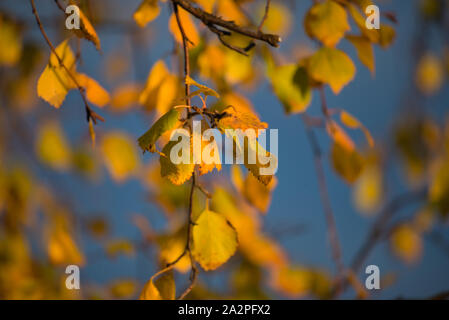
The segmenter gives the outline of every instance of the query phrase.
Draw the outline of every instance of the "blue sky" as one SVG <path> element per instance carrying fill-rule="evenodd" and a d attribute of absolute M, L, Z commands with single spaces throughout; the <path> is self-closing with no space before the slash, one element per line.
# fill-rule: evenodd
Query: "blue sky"
<path fill-rule="evenodd" d="M 271 207 L 264 220 L 266 232 L 290 225 L 305 225 L 306 229 L 298 235 L 289 234 L 279 238 L 292 260 L 300 264 L 320 267 L 335 271 L 327 239 L 326 226 L 318 192 L 317 180 L 310 146 L 306 138 L 305 131 L 299 116 L 286 116 L 281 105 L 272 92 L 268 83 L 264 80 L 256 90 L 248 95 L 263 120 L 268 122 L 271 128 L 279 128 L 279 156 L 278 185 L 274 193 Z M 348 43 L 343 43 L 338 47 L 349 53 L 356 63 L 357 73 L 355 80 L 337 96 L 326 90 L 329 107 L 343 108 L 353 114 L 365 124 L 377 141 L 387 141 L 391 136 L 391 125 L 400 111 L 401 106 L 413 83 L 413 57 L 410 53 L 413 39 L 417 26 L 417 0 L 409 1 L 381 1 L 380 9 L 394 11 L 398 16 L 397 38 L 393 47 L 387 50 L 376 49 L 376 76 L 372 76 L 368 70 L 359 63 L 354 50 Z M 140 233 L 132 224 L 130 218 L 133 213 L 145 214 L 156 227 L 164 224 L 159 208 L 145 201 L 147 195 L 138 181 L 130 181 L 117 186 L 105 173 L 100 184 L 86 185 L 85 180 L 51 172 L 51 177 L 65 186 L 70 194 L 76 194 L 76 206 L 80 214 L 103 213 L 112 221 L 114 235 L 138 239 Z M 380 267 L 381 275 L 396 273 L 398 277 L 396 285 L 380 291 L 375 297 L 390 298 L 401 296 L 412 297 L 425 297 L 449 288 L 449 257 L 426 241 L 423 256 L 419 263 L 409 267 L 404 265 L 390 254 L 386 243 L 378 245 L 364 265 L 375 264 Z M 317 135 L 325 154 L 325 171 L 342 247 L 345 266 L 349 263 L 365 237 L 374 218 L 365 217 L 356 212 L 351 201 L 351 188 L 336 176 L 326 160 L 329 148 L 329 140 L 323 132 Z M 143 83 L 152 64 L 172 49 L 173 43 L 166 29 L 169 10 L 165 4 L 161 17 L 147 28 L 154 39 L 141 45 L 135 57 L 138 68 L 127 73 L 128 80 L 137 79 Z M 154 270 L 154 265 L 139 255 L 137 261 L 121 258 L 112 263 L 101 258 L 87 266 L 83 272 L 88 279 L 100 283 L 119 277 L 136 277 L 144 282 Z M 90 44 L 83 44 L 83 56 L 84 64 L 80 69 L 97 79 L 109 90 L 114 86 L 104 78 L 105 55 L 111 51 L 131 54 L 130 48 L 120 33 L 102 28 L 97 30 L 101 39 L 104 55 L 99 55 Z M 65 130 L 73 141 L 86 134 L 83 109 L 76 105 L 80 103 L 76 92 L 72 92 L 59 112 Z M 152 117 L 143 117 L 138 114 L 114 115 L 108 114 L 106 123 L 100 125 L 99 133 L 116 128 L 123 129 L 136 138 L 148 129 Z M 287 52 L 293 44 L 308 41 L 300 22 L 311 1 L 297 1 L 293 31 L 284 40 L 279 50 Z M 445 113 L 449 99 L 449 89 L 445 88 L 435 97 L 426 102 L 423 108 L 438 117 Z M 6 0 L 0 6 L 25 16 L 31 21 L 31 11 L 27 0 L 16 1 Z M 140 1 L 116 1 L 116 17 L 131 21 L 132 13 Z M 388 174 L 389 196 L 399 195 L 404 189 L 400 171 L 396 168 Z M 38 1 L 43 18 L 53 5 L 53 1 Z M 309 113 L 319 115 L 319 99 L 315 94 Z M 221 283 L 213 275 L 206 279 L 219 288 Z M 430 30 L 429 35 L 431 47 L 436 46 L 434 31 Z M 49 32 L 55 43 L 62 38 L 54 32 Z M 36 27 L 32 35 L 44 44 Z M 85 240 L 88 252 L 92 249 L 90 241 Z M 40 108 L 50 108 L 46 103 L 41 103 Z M 148 161 L 151 156 L 146 154 L 143 161 Z M 49 24 L 48 20 L 43 20 L 44 26 Z"/>

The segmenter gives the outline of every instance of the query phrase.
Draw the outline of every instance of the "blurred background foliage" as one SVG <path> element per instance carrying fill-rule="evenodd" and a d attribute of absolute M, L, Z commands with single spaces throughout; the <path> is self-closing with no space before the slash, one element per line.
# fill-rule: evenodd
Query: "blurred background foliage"
<path fill-rule="evenodd" d="M 444 0 L 375 1 L 381 8 L 381 30 L 366 30 L 363 9 L 374 0 L 272 1 L 262 31 L 283 37 L 279 50 L 257 41 L 246 57 L 222 45 L 215 35 L 184 10 L 179 12 L 187 34 L 194 45 L 189 46 L 192 77 L 218 91 L 220 99 L 208 98 L 208 109 L 222 111 L 228 104 L 259 118 L 280 131 L 279 173 L 266 187 L 242 166 L 224 166 L 201 177 L 201 183 L 211 194 L 210 209 L 227 218 L 238 234 L 238 252 L 215 271 L 200 271 L 199 279 L 187 298 L 207 299 L 334 298 L 336 281 L 345 283 L 340 298 L 448 297 L 449 241 L 447 219 L 449 211 L 449 89 L 449 2 Z M 160 165 L 154 155 L 142 155 L 136 140 L 161 116 L 184 100 L 182 39 L 169 1 L 76 0 L 89 24 L 80 35 L 64 28 L 66 16 L 53 1 L 35 1 L 44 27 L 58 50 L 73 53 L 64 57 L 86 90 L 86 97 L 105 122 L 86 123 L 83 103 L 73 84 L 63 86 L 49 75 L 39 84 L 47 68 L 56 68 L 56 74 L 64 77 L 39 31 L 28 1 L 2 0 L 0 10 L 0 299 L 82 299 L 137 298 L 149 278 L 183 252 L 186 238 L 186 218 L 190 183 L 176 185 L 160 174 Z M 314 164 L 307 136 L 321 146 L 317 156 L 324 162 L 329 194 L 339 234 L 345 273 L 340 280 L 331 253 Z M 241 25 L 256 28 L 264 15 L 265 0 L 195 0 L 200 7 Z M 383 290 L 370 293 L 364 289 L 364 265 L 379 264 Z M 178 294 L 188 285 L 189 259 L 185 255 L 175 266 L 174 278 Z M 65 265 L 81 265 L 81 291 L 65 289 Z M 194 216 L 205 210 L 206 196 L 195 191 L 193 202 Z M 247 47 L 253 40 L 233 33 L 227 39 L 232 46 Z M 163 135 L 160 149 L 169 137 Z M 195 97 L 194 104 L 203 105 Z"/>

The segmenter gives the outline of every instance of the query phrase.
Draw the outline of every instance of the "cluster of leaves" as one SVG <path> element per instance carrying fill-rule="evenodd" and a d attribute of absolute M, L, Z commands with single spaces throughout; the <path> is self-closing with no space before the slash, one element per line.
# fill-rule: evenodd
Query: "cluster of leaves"
<path fill-rule="evenodd" d="M 157 60 L 149 70 L 146 82 L 129 81 L 116 86 L 110 93 L 95 80 L 80 70 L 80 41 L 86 40 L 101 52 L 101 41 L 93 25 L 102 21 L 91 13 L 90 1 L 65 1 L 81 7 L 81 29 L 64 32 L 64 39 L 55 47 L 44 33 L 49 46 L 44 55 L 33 42 L 24 39 L 20 23 L 0 11 L 0 68 L 8 69 L 8 81 L 0 83 L 2 91 L 7 92 L 6 104 L 18 109 L 5 110 L 5 115 L 29 111 L 37 102 L 36 95 L 58 110 L 62 106 L 70 90 L 77 90 L 85 101 L 92 147 L 84 141 L 76 145 L 67 138 L 64 126 L 54 119 L 40 120 L 31 141 L 38 164 L 58 172 L 80 173 L 91 180 L 99 181 L 103 165 L 114 182 L 123 183 L 130 179 L 138 179 L 149 191 L 151 200 L 163 210 L 168 225 L 162 230 L 152 230 L 146 216 L 134 215 L 134 223 L 142 232 L 142 241 L 137 243 L 110 235 L 107 221 L 99 216 L 80 222 L 111 261 L 120 255 L 135 256 L 139 249 L 155 248 L 157 271 L 144 286 L 140 295 L 141 299 L 177 299 L 177 273 L 195 272 L 198 263 L 204 271 L 212 271 L 226 264 L 231 268 L 231 291 L 224 293 L 211 292 L 201 281 L 185 292 L 192 298 L 269 298 L 265 286 L 291 298 L 307 296 L 327 298 L 335 294 L 336 281 L 329 272 L 293 261 L 278 242 L 263 229 L 263 214 L 267 214 L 277 182 L 277 177 L 260 175 L 261 163 L 249 164 L 244 146 L 234 145 L 244 153 L 246 173 L 237 165 L 233 165 L 227 178 L 219 160 L 212 164 L 173 164 L 169 156 L 176 143 L 168 140 L 175 129 L 185 128 L 187 140 L 193 139 L 192 120 L 201 119 L 202 129 L 267 129 L 269 124 L 261 121 L 256 109 L 244 95 L 267 79 L 287 115 L 302 115 L 307 128 L 325 130 L 332 144 L 329 152 L 331 164 L 337 174 L 353 188 L 354 204 L 360 212 L 372 215 L 385 205 L 386 163 L 389 155 L 373 138 L 365 125 L 346 110 L 327 107 L 324 89 L 328 86 L 336 96 L 356 77 L 356 66 L 347 53 L 337 47 L 347 40 L 354 48 L 360 62 L 375 76 L 374 46 L 387 49 L 395 40 L 394 15 L 388 14 L 391 25 L 383 24 L 379 30 L 365 29 L 365 8 L 374 2 L 369 0 L 334 0 L 312 1 L 303 20 L 304 31 L 316 44 L 316 49 L 296 50 L 288 58 L 249 37 L 235 31 L 220 38 L 192 14 L 178 6 L 169 18 L 167 28 L 175 39 L 174 63 L 170 66 L 165 59 Z M 13 162 L 1 161 L 0 166 L 0 298 L 73 298 L 73 292 L 62 289 L 62 275 L 54 269 L 69 264 L 86 265 L 90 259 L 78 244 L 74 221 L 80 218 L 37 177 Z M 393 252 L 405 262 L 415 262 L 422 253 L 422 238 L 439 218 L 446 219 L 449 212 L 449 122 L 440 125 L 425 116 L 406 120 L 396 125 L 394 149 L 400 158 L 412 191 L 424 187 L 424 199 L 417 212 L 408 220 L 386 229 Z M 257 29 L 257 21 L 262 21 L 258 31 L 288 36 L 293 20 L 290 9 L 282 1 L 272 1 L 264 18 L 265 2 L 246 0 L 193 0 L 195 6 L 242 27 Z M 94 124 L 100 117 L 91 109 L 90 104 L 119 115 L 134 111 L 153 116 L 155 120 L 148 131 L 138 138 L 116 129 L 98 134 L 98 144 Z M 415 78 L 418 89 L 426 97 L 436 94 L 442 87 L 447 76 L 444 54 L 437 55 L 428 51 L 419 57 Z M 143 0 L 129 19 L 134 27 L 151 29 L 164 4 L 172 7 L 174 1 Z M 107 297 L 124 298 L 134 296 L 141 287 L 134 280 L 124 279 L 111 283 L 105 291 L 92 290 L 83 297 Z M 441 1 L 425 0 L 422 7 L 422 15 L 429 21 L 440 23 Z M 42 235 L 47 259 L 39 259 L 34 253 L 27 234 L 30 228 Z M 109 58 L 108 78 L 120 78 L 126 59 L 117 56 Z M 205 152 L 216 158 L 218 148 L 215 140 L 202 142 L 200 150 L 190 149 L 191 160 Z M 322 115 L 316 118 L 307 115 L 316 91 L 321 99 Z M 365 295 L 354 272 L 348 272 L 347 278 L 361 297 Z M 174 72 L 182 69 L 184 54 L 180 48 L 187 42 L 189 74 Z M 159 161 L 144 162 L 138 147 L 159 157 Z M 366 143 L 359 147 L 351 137 L 354 130 L 363 133 Z M 257 142 L 248 146 L 271 157 Z M 246 6 L 256 13 L 254 19 L 246 13 Z M 0 147 L 0 158 L 6 159 L 6 153 Z M 185 86 L 195 89 L 186 96 Z M 71 42 L 77 42 L 76 53 L 72 49 Z M 37 88 L 37 95 L 30 91 L 29 87 Z M 245 48 L 243 54 L 234 48 Z"/>

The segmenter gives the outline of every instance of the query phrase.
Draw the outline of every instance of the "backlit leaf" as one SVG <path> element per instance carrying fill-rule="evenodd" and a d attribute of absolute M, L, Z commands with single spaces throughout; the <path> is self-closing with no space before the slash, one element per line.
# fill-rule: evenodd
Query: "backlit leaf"
<path fill-rule="evenodd" d="M 369 40 L 362 36 L 352 36 L 349 35 L 345 38 L 350 41 L 356 49 L 358 57 L 363 64 L 374 74 L 375 70 L 375 62 L 373 46 Z"/>
<path fill-rule="evenodd" d="M 80 29 L 73 29 L 76 35 L 81 38 L 84 38 L 92 42 L 95 46 L 97 50 L 101 50 L 100 40 L 94 28 L 87 17 L 80 8 L 79 10 L 80 25 Z"/>
<path fill-rule="evenodd" d="M 322 42 L 325 46 L 334 47 L 343 37 L 346 31 L 350 31 L 350 27 L 347 20 L 347 15 L 345 9 L 335 1 L 329 0 L 322 2 L 316 2 L 307 13 L 304 24 L 305 24 L 305 29 L 308 35 L 313 38 L 316 38 Z"/>
<path fill-rule="evenodd" d="M 265 129 L 268 127 L 268 123 L 262 122 L 252 113 L 240 111 L 237 107 L 232 106 L 228 106 L 227 108 L 223 110 L 224 115 L 218 122 L 218 127 L 222 129 L 239 129 L 243 130 L 250 129 L 258 130 L 259 129 Z"/>
<path fill-rule="evenodd" d="M 379 209 L 382 199 L 384 187 L 383 184 L 382 173 L 379 167 L 374 165 L 368 165 L 363 169 L 362 173 L 357 181 L 354 186 L 353 197 L 356 208 L 363 213 L 371 214 L 375 212 Z"/>
<path fill-rule="evenodd" d="M 187 42 L 189 46 L 193 46 L 198 45 L 200 41 L 200 37 L 196 27 L 189 13 L 182 8 L 178 8 L 180 21 L 186 35 L 191 42 Z M 169 19 L 169 29 L 172 34 L 177 42 L 181 44 L 183 43 L 182 39 L 182 35 L 179 28 L 175 14 L 173 13 Z"/>
<path fill-rule="evenodd" d="M 175 285 L 174 278 L 172 270 L 168 270 L 161 275 L 156 274 L 150 278 L 150 279 L 145 285 L 143 289 L 139 298 L 141 300 L 175 300 Z"/>
<path fill-rule="evenodd" d="M 160 12 L 160 8 L 158 2 L 158 0 L 143 0 L 139 6 L 134 13 L 133 16 L 134 19 L 139 26 L 143 28 L 144 27 L 158 16 Z"/>
<path fill-rule="evenodd" d="M 109 93 L 95 80 L 84 74 L 80 73 L 77 76 L 77 80 L 81 86 L 85 88 L 86 98 L 92 103 L 99 107 L 103 107 L 109 103 L 110 99 Z"/>
<path fill-rule="evenodd" d="M 180 185 L 189 180 L 193 173 L 195 165 L 190 161 L 186 164 L 182 163 L 178 164 L 173 163 L 170 158 L 171 151 L 174 146 L 182 142 L 174 141 L 169 141 L 162 150 L 162 153 L 160 157 L 161 172 L 161 176 L 169 179 L 172 183 L 176 185 Z"/>
<path fill-rule="evenodd" d="M 237 234 L 234 228 L 224 216 L 218 213 L 208 210 L 204 210 L 196 221 L 192 231 L 193 245 L 192 252 L 193 256 L 206 271 L 216 269 L 228 260 L 236 251 L 238 243 Z"/>
<path fill-rule="evenodd" d="M 356 69 L 351 59 L 342 51 L 332 48 L 323 47 L 308 59 L 308 71 L 310 76 L 316 81 L 329 84 L 333 92 L 337 94 L 351 81 L 352 81 L 355 75 Z"/>
<path fill-rule="evenodd" d="M 102 138 L 101 145 L 101 150 L 106 167 L 114 180 L 118 182 L 122 182 L 136 173 L 140 163 L 137 151 L 131 138 L 126 134 L 116 131 L 118 132 L 109 132 Z"/>
<path fill-rule="evenodd" d="M 340 114 L 340 119 L 343 124 L 349 128 L 354 129 L 358 129 L 362 130 L 368 143 L 371 148 L 374 147 L 374 139 L 373 139 L 371 134 L 367 128 L 357 119 L 354 116 L 343 110 Z"/>
<path fill-rule="evenodd" d="M 0 14 L 0 48 L 2 48 L 0 51 L 0 65 L 10 66 L 14 66 L 19 60 L 21 56 L 22 51 L 22 47 L 21 38 L 18 27 L 15 24 L 8 20 Z"/>
<path fill-rule="evenodd" d="M 305 111 L 311 102 L 311 92 L 308 81 L 307 71 L 304 67 L 300 67 L 293 65 L 285 65 L 280 67 L 276 67 L 272 70 L 270 70 L 269 75 L 274 91 L 284 107 L 286 113 L 300 113 Z"/>
<path fill-rule="evenodd" d="M 203 94 L 206 96 L 213 96 L 217 98 L 219 98 L 220 97 L 218 93 L 214 90 L 204 85 L 200 84 L 193 79 L 189 76 L 187 76 L 185 80 L 185 83 L 189 85 L 193 85 L 199 88 L 200 89 L 190 95 L 202 93 Z"/>
<path fill-rule="evenodd" d="M 421 237 L 411 226 L 407 225 L 401 225 L 395 229 L 391 236 L 390 243 L 394 254 L 407 263 L 412 263 L 417 261 L 420 257 L 422 253 L 422 242 Z"/>
<path fill-rule="evenodd" d="M 180 115 L 181 109 L 175 107 L 158 119 L 149 130 L 138 139 L 139 146 L 143 151 L 156 152 L 156 141 L 165 133 L 179 126 L 180 122 Z"/>
<path fill-rule="evenodd" d="M 363 169 L 364 161 L 362 156 L 358 153 L 356 149 L 350 150 L 338 143 L 334 143 L 332 147 L 331 154 L 331 160 L 334 168 L 339 175 L 345 180 L 349 183 L 354 183 L 359 177 Z"/>
<path fill-rule="evenodd" d="M 56 108 L 59 108 L 62 104 L 69 90 L 75 88 L 75 84 L 66 71 L 59 63 L 55 55 L 52 53 L 50 57 L 50 61 L 38 80 L 37 89 L 38 96 L 40 97 Z M 69 45 L 67 39 L 56 48 L 56 52 L 66 67 L 75 72 L 75 57 Z"/>
<path fill-rule="evenodd" d="M 63 131 L 57 122 L 52 121 L 41 124 L 43 125 L 39 129 L 36 144 L 36 152 L 40 160 L 47 165 L 54 169 L 63 171 L 69 169 L 71 165 L 71 152 L 69 143 L 66 138 Z"/>
<path fill-rule="evenodd" d="M 419 61 L 417 68 L 415 79 L 416 83 L 418 87 L 421 92 L 427 95 L 431 95 L 436 93 L 442 87 L 444 79 L 444 67 L 442 61 L 437 57 L 432 54 L 428 53 L 423 56 Z"/>

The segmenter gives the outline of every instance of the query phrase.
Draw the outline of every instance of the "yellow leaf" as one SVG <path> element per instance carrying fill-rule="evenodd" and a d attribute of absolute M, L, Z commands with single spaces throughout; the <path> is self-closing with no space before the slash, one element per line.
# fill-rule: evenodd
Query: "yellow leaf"
<path fill-rule="evenodd" d="M 200 41 L 200 37 L 195 25 L 189 13 L 182 8 L 178 8 L 180 21 L 185 33 L 190 41 L 193 42 L 193 46 L 198 45 Z M 174 13 L 170 16 L 169 23 L 169 29 L 172 34 L 177 42 L 181 44 L 183 43 L 182 39 L 182 35 L 179 29 L 176 17 Z M 192 43 L 188 42 L 188 47 L 192 46 Z"/>
<path fill-rule="evenodd" d="M 367 128 L 357 119 L 353 116 L 347 112 L 343 110 L 340 114 L 340 118 L 342 123 L 346 126 L 352 129 L 361 129 L 363 132 L 368 143 L 371 148 L 374 147 L 374 139 L 373 139 L 371 134 Z"/>
<path fill-rule="evenodd" d="M 244 96 L 234 91 L 226 93 L 223 97 L 222 100 L 224 103 L 223 107 L 231 105 L 236 106 L 244 113 L 251 113 L 257 116 L 257 115 L 251 102 L 251 101 Z M 224 107 L 223 109 L 220 109 L 220 111 L 223 111 Z"/>
<path fill-rule="evenodd" d="M 84 38 L 90 41 L 95 45 L 97 50 L 101 50 L 100 40 L 94 28 L 82 10 L 79 9 L 80 23 L 80 29 L 73 29 L 76 35 L 81 38 Z"/>
<path fill-rule="evenodd" d="M 420 235 L 410 226 L 405 224 L 396 228 L 391 236 L 390 242 L 394 253 L 395 254 L 406 263 L 412 263 L 419 259 L 422 253 L 422 241 Z"/>
<path fill-rule="evenodd" d="M 252 140 L 247 141 L 247 147 L 245 147 L 243 152 L 244 156 L 244 165 L 260 182 L 266 186 L 271 182 L 277 169 L 278 165 L 278 160 L 274 155 L 267 151 L 259 144 L 257 140 L 250 139 Z M 256 155 L 256 159 L 255 163 L 250 163 L 249 156 L 252 152 Z M 260 160 L 262 157 L 266 159 L 267 163 L 263 164 Z"/>
<path fill-rule="evenodd" d="M 428 197 L 431 204 L 441 215 L 446 216 L 449 214 L 449 162 L 447 158 L 442 158 L 444 159 L 439 159 L 433 164 L 432 168 L 430 185 Z"/>
<path fill-rule="evenodd" d="M 227 81 L 231 84 L 243 83 L 247 83 L 251 81 L 254 77 L 254 70 L 251 57 L 246 57 L 237 52 L 230 50 L 225 50 L 225 63 L 226 67 L 223 73 Z"/>
<path fill-rule="evenodd" d="M 238 243 L 237 234 L 234 228 L 224 216 L 218 213 L 208 210 L 204 210 L 196 221 L 192 231 L 193 245 L 192 252 L 193 256 L 206 271 L 216 269 L 228 260 L 236 251 Z"/>
<path fill-rule="evenodd" d="M 76 75 L 78 83 L 79 81 L 80 86 L 84 87 L 86 91 L 86 98 L 92 103 L 99 107 L 103 107 L 109 103 L 110 99 L 109 93 L 93 79 L 84 74 L 80 73 Z"/>
<path fill-rule="evenodd" d="M 223 114 L 222 118 L 218 122 L 218 127 L 222 129 L 242 129 L 240 130 L 252 129 L 256 130 L 261 129 L 266 129 L 268 126 L 268 124 L 259 120 L 253 113 L 243 112 L 237 107 L 232 106 L 228 106 L 227 108 L 223 110 Z"/>
<path fill-rule="evenodd" d="M 61 128 L 57 122 L 51 121 L 43 124 L 39 129 L 36 144 L 36 152 L 40 160 L 45 164 L 54 169 L 63 171 L 69 169 L 71 165 L 71 154 L 70 146 Z"/>
<path fill-rule="evenodd" d="M 219 15 L 228 20 L 233 20 L 236 24 L 240 25 L 244 25 L 248 22 L 244 14 L 239 8 L 237 4 L 232 0 L 218 0 L 218 4 L 217 9 Z"/>
<path fill-rule="evenodd" d="M 201 76 L 205 78 L 211 78 L 213 79 L 218 77 L 223 74 L 226 66 L 225 62 L 225 54 L 222 50 L 218 45 L 208 45 L 200 54 L 198 58 L 198 66 Z"/>
<path fill-rule="evenodd" d="M 148 111 L 155 109 L 157 110 L 159 115 L 164 114 L 173 105 L 173 101 L 177 98 L 178 90 L 178 78 L 170 73 L 162 60 L 158 60 L 153 66 L 148 76 L 145 87 L 139 97 L 139 103 L 145 106 Z"/>
<path fill-rule="evenodd" d="M 160 272 L 152 276 L 150 279 L 145 285 L 143 289 L 139 298 L 141 300 L 175 300 L 175 285 L 174 278 L 172 270 L 168 270 L 160 274 Z"/>
<path fill-rule="evenodd" d="M 211 202 L 212 210 L 224 215 L 236 229 L 238 235 L 239 247 L 242 252 L 252 263 L 266 267 L 275 268 L 285 265 L 287 259 L 285 254 L 281 247 L 271 239 L 261 233 L 260 228 L 261 227 L 257 220 L 258 216 L 246 208 L 244 203 L 237 203 L 232 195 L 223 188 L 217 188 L 214 193 Z"/>
<path fill-rule="evenodd" d="M 416 83 L 421 92 L 427 95 L 432 95 L 439 91 L 443 85 L 444 77 L 444 67 L 442 61 L 437 57 L 430 53 L 426 53 L 420 60 L 418 64 L 415 79 L 416 79 Z"/>
<path fill-rule="evenodd" d="M 375 70 L 375 62 L 373 46 L 369 40 L 362 36 L 355 36 L 349 35 L 345 37 L 353 44 L 357 52 L 357 54 L 361 62 L 374 74 Z"/>
<path fill-rule="evenodd" d="M 211 127 L 209 125 L 205 120 L 201 120 L 201 135 L 198 137 L 196 137 L 196 133 L 194 132 L 192 137 L 198 139 L 198 141 L 201 141 L 201 148 L 198 150 L 192 150 L 193 155 L 197 151 L 201 152 L 201 162 L 198 166 L 198 171 L 200 175 L 203 175 L 213 171 L 215 169 L 220 172 L 221 168 L 221 160 L 219 156 L 219 150 L 217 142 L 213 136 L 210 137 L 209 140 L 203 139 L 202 133 Z"/>
<path fill-rule="evenodd" d="M 364 160 L 362 156 L 354 149 L 350 150 L 338 143 L 334 143 L 332 147 L 331 154 L 331 160 L 334 168 L 339 175 L 350 184 L 354 183 L 359 177 L 363 169 L 364 164 Z"/>
<path fill-rule="evenodd" d="M 329 84 L 334 93 L 337 94 L 341 91 L 343 87 L 353 80 L 355 75 L 356 69 L 352 61 L 344 52 L 337 49 L 323 47 L 316 52 L 308 61 L 308 71 L 310 76 L 315 80 L 324 83 Z"/>
<path fill-rule="evenodd" d="M 262 213 L 266 213 L 268 209 L 271 202 L 271 194 L 277 183 L 275 176 L 267 186 L 263 184 L 252 174 L 248 174 L 244 182 L 243 189 L 243 194 L 248 201 L 250 203 Z"/>
<path fill-rule="evenodd" d="M 51 228 L 48 239 L 47 248 L 48 255 L 51 263 L 58 265 L 67 265 L 69 264 L 84 265 L 85 261 L 83 254 L 81 253 L 71 235 L 63 224 L 66 223 L 58 219 L 62 217 L 58 216 Z"/>
<path fill-rule="evenodd" d="M 322 3 L 316 2 L 308 12 L 305 19 L 305 29 L 308 35 L 313 38 L 316 38 L 322 42 L 325 46 L 334 47 L 343 37 L 346 31 L 351 30 L 347 20 L 347 15 L 344 8 L 336 2 L 331 0 L 327 0 Z"/>
<path fill-rule="evenodd" d="M 161 177 L 167 177 L 172 183 L 176 185 L 180 185 L 189 180 L 193 173 L 195 165 L 192 160 L 186 164 L 182 163 L 178 164 L 173 163 L 170 158 L 172 148 L 181 142 L 175 141 L 169 141 L 162 150 L 162 153 L 160 157 L 161 173 Z M 189 159 L 191 155 L 191 149 L 189 152 Z M 185 137 L 186 139 L 190 139 L 190 137 Z"/>
<path fill-rule="evenodd" d="M 161 84 L 158 92 L 157 97 L 156 107 L 157 115 L 161 115 L 167 112 L 173 105 L 177 97 L 178 93 L 179 84 L 179 80 L 177 76 L 169 74 L 164 80 Z"/>
<path fill-rule="evenodd" d="M 305 111 L 311 102 L 311 92 L 308 81 L 308 77 L 306 69 L 293 64 L 273 68 L 275 69 L 269 71 L 269 76 L 274 90 L 277 96 L 282 103 L 287 114 L 288 113 L 300 113 Z"/>
<path fill-rule="evenodd" d="M 185 82 L 186 84 L 195 86 L 199 88 L 200 89 L 196 91 L 191 94 L 192 95 L 190 96 L 199 94 L 201 93 L 205 95 L 206 96 L 213 96 L 217 98 L 219 98 L 220 97 L 218 93 L 214 90 L 204 85 L 200 84 L 193 79 L 189 76 L 187 76 L 185 80 Z"/>
<path fill-rule="evenodd" d="M 237 191 L 242 192 L 244 189 L 244 178 L 243 174 L 238 165 L 233 165 L 231 169 L 231 181 L 234 186 L 237 190 Z"/>
<path fill-rule="evenodd" d="M 2 48 L 0 51 L 0 65 L 10 66 L 14 66 L 19 60 L 21 56 L 22 50 L 22 45 L 21 38 L 18 27 L 13 23 L 9 21 L 0 15 L 0 48 Z"/>
<path fill-rule="evenodd" d="M 366 18 L 367 18 L 364 13 L 363 16 L 354 4 L 349 3 L 347 7 L 349 11 L 349 12 L 356 23 L 361 32 L 370 42 L 374 43 L 378 43 L 380 38 L 380 34 L 378 30 L 374 29 L 367 29 L 366 26 Z M 362 8 L 366 8 L 366 5 L 363 5 Z"/>
<path fill-rule="evenodd" d="M 116 239 L 108 242 L 105 249 L 108 256 L 112 258 L 114 258 L 121 254 L 125 255 L 130 256 L 134 255 L 135 251 L 133 244 L 129 241 L 125 239 Z"/>
<path fill-rule="evenodd" d="M 343 129 L 337 123 L 332 120 L 330 120 L 326 122 L 326 130 L 329 135 L 334 141 L 334 142 L 339 144 L 341 146 L 349 151 L 353 151 L 355 149 L 355 145 L 353 141 L 352 140 Z"/>
<path fill-rule="evenodd" d="M 379 30 L 378 29 L 379 35 L 379 43 L 382 48 L 386 48 L 390 46 L 394 41 L 396 36 L 396 32 L 395 31 L 391 26 L 385 25 L 382 24 Z"/>
<path fill-rule="evenodd" d="M 134 294 L 136 290 L 136 285 L 135 281 L 131 280 L 121 280 L 113 283 L 110 287 L 110 291 L 113 297 L 121 299 L 126 298 L 131 298 Z"/>
<path fill-rule="evenodd" d="M 195 0 L 193 1 L 199 4 L 199 5 L 203 7 L 203 9 L 207 12 L 212 13 L 214 5 L 215 5 L 216 1 L 217 0 Z"/>
<path fill-rule="evenodd" d="M 139 6 L 134 13 L 133 16 L 134 19 L 139 26 L 143 28 L 144 27 L 158 16 L 160 12 L 160 8 L 158 2 L 158 0 L 143 0 Z"/>
<path fill-rule="evenodd" d="M 101 150 L 104 160 L 106 166 L 113 179 L 118 182 L 122 182 L 136 173 L 140 163 L 137 151 L 131 138 L 127 135 L 121 132 L 108 132 L 103 138 L 101 142 Z"/>
<path fill-rule="evenodd" d="M 288 296 L 293 298 L 297 298 L 302 297 L 309 293 L 312 286 L 312 281 L 311 274 L 308 270 L 304 268 L 299 266 L 289 267 L 286 266 L 274 272 L 272 281 L 275 288 L 283 293 Z"/>
<path fill-rule="evenodd" d="M 238 241 L 242 251 L 246 255 L 249 260 L 258 265 L 271 268 L 277 268 L 281 267 L 285 265 L 287 261 L 286 255 L 281 246 L 272 239 L 260 233 L 261 232 L 246 235 L 246 236 L 239 232 L 239 240 L 242 238 L 242 241 Z"/>
<path fill-rule="evenodd" d="M 181 109 L 176 107 L 175 107 L 158 119 L 148 131 L 138 139 L 139 146 L 143 151 L 156 152 L 157 150 L 155 145 L 157 140 L 165 133 L 177 127 L 181 123 L 179 119 Z"/>
<path fill-rule="evenodd" d="M 111 100 L 111 111 L 120 112 L 124 112 L 129 110 L 138 102 L 141 89 L 139 85 L 132 83 L 127 84 L 123 85 L 116 89 L 113 94 Z"/>
<path fill-rule="evenodd" d="M 69 90 L 75 88 L 75 84 L 66 71 L 59 63 L 55 55 L 52 53 L 50 57 L 50 61 L 38 80 L 37 89 L 38 96 L 40 97 L 56 108 L 59 108 L 62 104 Z M 57 55 L 61 58 L 64 65 L 71 71 L 75 73 L 75 57 L 69 45 L 67 40 L 64 40 L 56 49 Z"/>
<path fill-rule="evenodd" d="M 185 248 L 187 234 L 185 228 L 181 228 L 173 233 L 168 234 L 158 235 L 156 239 L 158 246 L 159 244 L 160 251 L 159 255 L 162 264 L 172 263 L 174 261 L 182 254 Z M 189 257 L 188 255 L 184 255 L 174 266 L 177 271 L 185 273 L 191 268 Z M 170 186 L 175 187 L 173 185 L 168 182 Z M 188 197 L 187 193 L 183 194 Z"/>
<path fill-rule="evenodd" d="M 353 193 L 353 197 L 356 208 L 363 213 L 371 214 L 377 211 L 381 205 L 384 187 L 383 186 L 382 173 L 379 167 L 374 165 L 370 165 L 365 167 L 362 173 L 354 186 Z"/>
<path fill-rule="evenodd" d="M 154 284 L 152 279 L 150 279 L 145 285 L 143 289 L 139 298 L 141 300 L 163 300 L 159 291 Z"/>
<path fill-rule="evenodd" d="M 287 35 L 291 28 L 292 16 L 290 9 L 278 2 L 272 2 L 269 8 L 269 12 L 266 21 L 264 22 L 263 29 L 270 33 L 277 34 L 283 36 Z M 266 5 L 264 4 L 259 7 L 258 12 L 258 22 L 263 17 L 265 13 L 265 9 Z"/>

